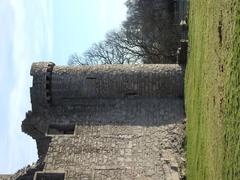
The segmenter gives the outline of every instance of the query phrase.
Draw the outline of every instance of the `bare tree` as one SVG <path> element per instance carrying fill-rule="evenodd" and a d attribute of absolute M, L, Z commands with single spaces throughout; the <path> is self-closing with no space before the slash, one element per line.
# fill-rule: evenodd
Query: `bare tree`
<path fill-rule="evenodd" d="M 88 62 L 85 62 L 83 58 L 76 53 L 73 53 L 73 54 L 69 56 L 68 63 L 68 65 L 88 65 Z"/>
<path fill-rule="evenodd" d="M 124 45 L 116 43 L 117 42 L 112 41 L 115 37 L 118 34 L 114 32 L 111 32 L 106 36 L 106 40 L 103 41 L 96 44 L 93 44 L 88 50 L 84 52 L 82 57 L 76 54 L 76 53 L 72 54 L 69 58 L 68 64 L 71 65 L 83 65 L 102 64 L 130 64 L 139 63 L 140 61 L 141 60 L 137 59 L 135 55 L 127 48 L 126 49 Z"/>

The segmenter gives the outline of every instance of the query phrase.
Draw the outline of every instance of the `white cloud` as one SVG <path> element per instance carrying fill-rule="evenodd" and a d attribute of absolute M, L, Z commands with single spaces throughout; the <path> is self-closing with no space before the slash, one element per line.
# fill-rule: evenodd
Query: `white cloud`
<path fill-rule="evenodd" d="M 14 27 L 12 45 L 12 53 L 11 66 L 13 67 L 12 72 L 12 79 L 14 80 L 7 85 L 12 87 L 9 93 L 9 105 L 7 114 L 7 118 L 9 127 L 7 136 L 8 142 L 8 146 L 6 148 L 8 155 L 0 160 L 6 162 L 7 160 L 6 169 L 0 171 L 5 171 L 0 173 L 12 173 L 23 166 L 36 160 L 37 156 L 35 142 L 28 136 L 21 132 L 21 121 L 24 119 L 26 111 L 30 110 L 31 106 L 30 107 L 29 88 L 31 83 L 30 80 L 30 67 L 32 62 L 38 60 L 42 57 L 42 54 L 47 54 L 50 58 L 52 55 L 52 12 L 51 1 L 45 0 L 38 1 L 26 0 L 9 0 L 14 14 Z"/>

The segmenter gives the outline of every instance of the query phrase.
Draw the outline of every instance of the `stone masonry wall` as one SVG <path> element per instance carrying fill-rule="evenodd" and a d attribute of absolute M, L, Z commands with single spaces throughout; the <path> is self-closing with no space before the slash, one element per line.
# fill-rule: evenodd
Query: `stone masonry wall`
<path fill-rule="evenodd" d="M 159 126 L 171 123 L 182 122 L 184 115 L 183 102 L 181 98 L 143 98 L 137 97 L 139 98 L 97 100 L 93 101 L 88 100 L 81 103 L 77 103 L 73 106 L 69 106 L 67 105 L 59 107 L 53 107 L 46 112 L 38 113 L 32 113 L 23 123 L 23 127 L 27 132 L 33 136 L 36 131 L 38 150 L 42 150 L 43 149 L 47 150 L 49 139 L 50 138 L 45 136 L 46 133 L 50 124 L 68 124 L 89 125 L 89 124 L 97 126 L 102 125 L 113 125 L 120 126 L 124 125 L 133 126 Z M 45 151 L 39 153 L 40 156 L 44 156 Z M 42 139 L 46 139 L 46 143 L 43 143 Z M 31 129 L 27 129 L 27 127 L 31 126 Z"/>
<path fill-rule="evenodd" d="M 132 179 L 137 180 L 177 180 L 181 178 L 183 166 L 184 163 L 182 158 L 182 143 L 179 137 L 183 136 L 183 124 L 168 124 L 168 125 L 156 127 L 130 126 L 123 125 L 119 127 L 110 125 L 100 126 L 77 126 L 76 130 L 79 134 L 71 137 L 67 136 L 53 136 L 45 161 L 46 164 L 43 171 L 48 172 L 61 172 L 65 173 L 65 179 L 70 180 L 82 179 L 87 180 L 103 180 L 107 179 L 116 180 L 128 180 Z"/>
<path fill-rule="evenodd" d="M 123 180 L 136 179 L 148 180 L 171 179 L 180 179 L 182 175 L 183 163 L 183 152 L 182 148 L 183 134 L 183 126 L 182 122 L 184 117 L 182 100 L 169 99 L 147 100 L 141 99 L 141 103 L 137 105 L 139 101 L 132 102 L 125 108 L 126 103 L 120 107 L 116 108 L 115 112 L 109 112 L 90 115 L 88 118 L 76 117 L 77 124 L 74 135 L 61 135 L 53 136 L 45 160 L 45 164 L 44 171 L 49 172 L 65 172 L 65 179 L 76 179 L 80 177 L 90 180 L 119 179 Z"/>
<path fill-rule="evenodd" d="M 11 176 L 13 175 L 0 175 L 0 180 L 11 180 Z"/>
<path fill-rule="evenodd" d="M 183 68 L 178 65 L 171 64 L 137 65 L 107 65 L 85 66 L 65 66 L 55 66 L 50 63 L 34 63 L 31 72 L 33 76 L 33 86 L 31 89 L 31 95 L 33 111 L 42 111 L 42 108 L 48 108 L 48 103 L 55 107 L 66 103 L 71 104 L 83 99 L 110 98 L 125 98 L 130 96 L 149 97 L 183 97 Z"/>
<path fill-rule="evenodd" d="M 182 145 L 184 137 L 184 120 L 185 116 L 183 98 L 183 80 L 184 68 L 178 65 L 112 65 L 67 67 L 57 66 L 52 63 L 34 63 L 31 72 L 33 76 L 33 84 L 31 91 L 32 111 L 28 112 L 22 124 L 22 130 L 36 140 L 40 160 L 39 173 L 65 173 L 65 180 L 113 180 L 117 179 L 126 180 L 153 180 L 158 179 L 165 180 L 180 180 L 184 175 L 184 162 Z"/>

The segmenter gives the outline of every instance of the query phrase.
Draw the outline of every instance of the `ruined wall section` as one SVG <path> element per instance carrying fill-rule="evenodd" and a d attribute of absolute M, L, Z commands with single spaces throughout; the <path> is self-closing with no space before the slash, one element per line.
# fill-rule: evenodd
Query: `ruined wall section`
<path fill-rule="evenodd" d="M 125 126 L 118 127 L 109 125 L 103 126 L 77 126 L 77 132 L 85 132 L 72 137 L 62 136 L 54 136 L 50 145 L 45 161 L 46 164 L 43 171 L 46 172 L 60 172 L 65 173 L 65 178 L 68 180 L 75 180 L 80 177 L 87 179 L 85 180 L 119 179 L 123 180 L 136 179 L 141 180 L 180 179 L 183 173 L 182 171 L 184 162 L 181 150 L 182 143 L 179 137 L 183 137 L 181 130 L 184 128 L 179 124 L 171 124 L 159 127 Z"/>
<path fill-rule="evenodd" d="M 160 126 L 165 125 L 171 123 L 179 123 L 183 120 L 184 116 L 183 101 L 181 98 L 130 98 L 126 100 L 122 99 L 118 99 L 91 101 L 84 101 L 79 103 L 72 106 L 52 107 L 48 112 L 36 113 L 32 113 L 27 119 L 23 121 L 23 130 L 33 136 L 33 134 L 37 131 L 39 135 L 34 138 L 38 141 L 37 142 L 39 156 L 45 156 L 50 141 L 50 137 L 46 136 L 50 125 L 70 125 L 68 124 L 77 125 L 88 126 L 90 123 L 92 126 L 109 125 L 113 125 L 120 126 L 124 125 L 131 126 Z"/>
<path fill-rule="evenodd" d="M 61 123 L 70 119 L 76 121 L 75 133 L 72 135 L 53 135 L 45 160 L 44 172 L 64 172 L 66 179 L 76 179 L 80 177 L 87 179 L 119 179 L 123 180 L 134 179 L 150 180 L 159 179 L 169 179 L 173 178 L 178 179 L 182 178 L 183 160 L 183 153 L 182 146 L 184 125 L 182 123 L 184 118 L 183 101 L 180 99 L 148 99 L 134 100 L 124 103 L 118 102 L 118 107 L 115 106 L 111 111 L 75 115 L 74 120 L 69 116 L 63 117 L 57 120 Z"/>

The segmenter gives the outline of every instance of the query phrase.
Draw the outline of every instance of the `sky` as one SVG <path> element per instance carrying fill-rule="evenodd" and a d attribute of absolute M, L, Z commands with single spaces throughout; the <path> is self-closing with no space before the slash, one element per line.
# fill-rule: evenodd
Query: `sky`
<path fill-rule="evenodd" d="M 25 113 L 31 109 L 29 88 L 31 87 L 31 81 L 30 70 L 32 62 L 41 61 L 52 61 L 58 65 L 63 65 L 67 64 L 68 57 L 73 53 L 82 54 L 93 43 L 103 40 L 106 32 L 119 28 L 121 23 L 126 17 L 126 8 L 124 4 L 125 0 L 0 0 L 0 174 L 7 174 L 16 172 L 17 170 L 34 162 L 37 160 L 37 151 L 35 141 L 29 136 L 21 132 L 21 123 L 25 117 Z"/>

